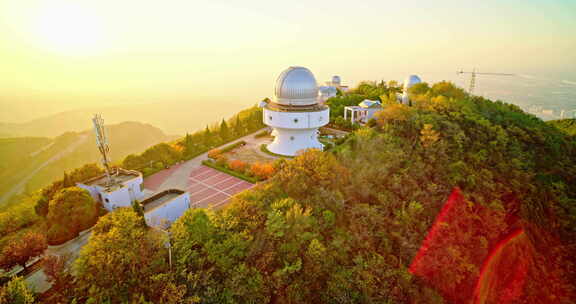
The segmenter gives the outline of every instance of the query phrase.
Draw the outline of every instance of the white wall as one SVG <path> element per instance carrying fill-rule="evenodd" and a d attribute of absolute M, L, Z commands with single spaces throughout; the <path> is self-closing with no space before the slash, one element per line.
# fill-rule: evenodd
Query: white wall
<path fill-rule="evenodd" d="M 190 208 L 190 198 L 188 192 L 185 193 L 149 211 L 145 212 L 145 217 L 146 223 L 150 226 L 156 226 L 163 225 L 167 221 L 171 223 L 183 215 L 184 212 Z"/>
<path fill-rule="evenodd" d="M 132 202 L 130 195 L 129 188 L 125 186 L 123 186 L 111 192 L 101 191 L 102 199 L 102 203 L 105 209 L 111 211 L 116 208 L 123 207 L 130 207 Z"/>
<path fill-rule="evenodd" d="M 318 128 L 325 125 L 329 122 L 329 109 L 313 112 L 280 112 L 274 111 L 264 108 L 263 115 L 263 120 L 266 125 L 276 128 L 275 127 L 289 129 Z"/>
<path fill-rule="evenodd" d="M 313 112 L 282 112 L 272 111 L 265 108 L 263 112 L 263 117 L 264 123 L 274 129 L 273 133 L 275 138 L 273 142 L 267 146 L 268 150 L 274 153 L 283 155 L 294 156 L 304 150 L 314 148 L 322 150 L 323 146 L 318 140 L 318 128 L 329 123 L 329 109 Z"/>
<path fill-rule="evenodd" d="M 135 200 L 140 200 L 144 195 L 141 189 L 141 185 L 143 181 L 142 175 L 127 181 L 120 187 L 111 192 L 105 191 L 104 187 L 98 186 L 97 185 L 93 186 L 77 183 L 77 186 L 88 191 L 95 201 L 100 201 L 106 210 L 111 211 L 115 208 L 122 207 L 130 207 L 132 202 Z"/>

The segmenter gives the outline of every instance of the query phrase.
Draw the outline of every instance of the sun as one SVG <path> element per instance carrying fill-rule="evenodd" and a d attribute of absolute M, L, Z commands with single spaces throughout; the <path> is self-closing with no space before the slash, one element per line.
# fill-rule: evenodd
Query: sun
<path fill-rule="evenodd" d="M 37 33 L 43 46 L 44 47 L 56 52 L 71 55 L 83 55 L 99 53 L 104 49 L 104 23 L 95 12 L 91 11 L 79 3 L 65 2 L 67 3 L 52 3 L 51 5 L 40 10 L 37 20 Z"/>

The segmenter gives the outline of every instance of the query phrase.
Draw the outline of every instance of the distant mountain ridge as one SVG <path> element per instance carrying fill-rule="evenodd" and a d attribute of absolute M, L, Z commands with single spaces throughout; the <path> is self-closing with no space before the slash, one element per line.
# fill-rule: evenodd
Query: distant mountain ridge
<path fill-rule="evenodd" d="M 12 123 L 0 122 L 0 137 L 20 137 L 25 136 L 48 137 L 55 137 L 67 131 L 80 132 L 92 128 L 91 119 L 95 113 L 102 114 L 106 124 L 114 124 L 126 121 L 137 121 L 151 124 L 170 134 L 183 134 L 200 129 L 220 118 L 229 117 L 247 106 L 235 103 L 225 103 L 197 102 L 193 103 L 173 102 L 171 103 L 158 103 L 134 105 L 121 105 L 113 107 L 91 108 L 67 111 L 20 123 Z M 256 103 L 252 102 L 246 105 Z"/>
<path fill-rule="evenodd" d="M 20 190 L 34 191 L 61 177 L 65 171 L 70 171 L 87 163 L 100 163 L 100 156 L 95 143 L 95 136 L 91 130 L 87 128 L 80 132 L 67 132 L 53 139 L 37 139 L 38 143 L 30 143 L 31 139 L 19 138 L 2 139 L 5 144 L 0 151 L 4 150 L 0 164 L 4 164 L 0 173 L 0 197 L 9 192 L 16 185 L 26 179 L 25 188 Z M 152 125 L 138 122 L 123 122 L 118 124 L 106 125 L 111 150 L 110 155 L 113 163 L 119 163 L 129 154 L 140 152 L 153 145 L 178 138 L 174 136 L 168 136 L 160 129 Z M 65 150 L 73 145 L 72 151 Z M 23 149 L 33 144 L 31 148 Z M 18 153 L 22 150 L 26 153 Z"/>

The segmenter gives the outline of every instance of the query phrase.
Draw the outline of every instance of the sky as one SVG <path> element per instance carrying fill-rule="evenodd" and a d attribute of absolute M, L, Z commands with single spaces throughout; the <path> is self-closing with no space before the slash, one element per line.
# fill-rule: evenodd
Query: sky
<path fill-rule="evenodd" d="M 363 80 L 402 80 L 407 74 L 416 73 L 424 79 L 437 80 L 454 76 L 456 70 L 477 68 L 481 71 L 502 72 L 545 77 L 576 86 L 576 0 L 494 0 L 472 1 L 451 0 L 373 1 L 270 1 L 120 0 L 0 0 L 0 122 L 17 122 L 63 111 L 93 107 L 165 102 L 170 103 L 213 103 L 215 108 L 236 104 L 249 106 L 272 94 L 274 79 L 287 66 L 298 65 L 310 68 L 320 83 L 340 74 L 345 84 L 353 85 Z"/>

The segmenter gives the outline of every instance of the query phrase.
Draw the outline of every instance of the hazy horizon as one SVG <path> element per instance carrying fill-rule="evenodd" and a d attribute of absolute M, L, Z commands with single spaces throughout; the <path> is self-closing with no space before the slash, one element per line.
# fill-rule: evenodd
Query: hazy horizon
<path fill-rule="evenodd" d="M 419 74 L 424 81 L 450 80 L 466 88 L 469 76 L 456 76 L 455 70 L 477 68 L 481 71 L 520 74 L 515 80 L 478 78 L 477 94 L 514 103 L 521 99 L 526 78 L 538 92 L 526 97 L 528 103 L 535 103 L 559 92 L 551 83 L 563 85 L 558 103 L 576 102 L 576 1 L 486 1 L 475 3 L 455 1 L 414 1 L 407 3 L 388 1 L 339 2 L 335 1 L 295 1 L 276 4 L 260 1 L 249 1 L 237 4 L 220 1 L 198 4 L 185 1 L 152 1 L 144 3 L 133 1 L 47 1 L 23 0 L 0 3 L 0 62 L 8 72 L 0 74 L 0 122 L 22 122 L 69 110 L 159 103 L 182 104 L 211 103 L 216 107 L 247 107 L 271 95 L 275 78 L 286 66 L 299 65 L 311 68 L 320 84 L 334 75 L 340 75 L 345 83 L 352 86 L 363 80 L 401 80 L 408 74 Z M 502 89 L 500 84 L 507 82 L 518 88 Z"/>

